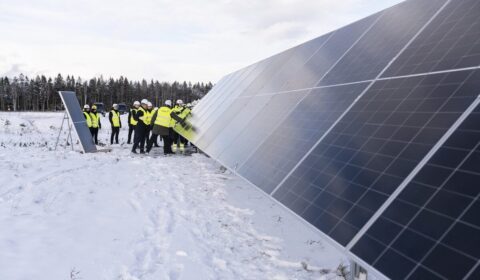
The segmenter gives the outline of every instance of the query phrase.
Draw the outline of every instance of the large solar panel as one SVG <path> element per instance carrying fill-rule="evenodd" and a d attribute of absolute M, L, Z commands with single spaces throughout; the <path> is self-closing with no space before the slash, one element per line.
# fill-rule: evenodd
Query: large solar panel
<path fill-rule="evenodd" d="M 68 114 L 73 124 L 74 129 L 80 141 L 83 151 L 87 153 L 96 151 L 96 147 L 94 142 L 90 131 L 86 123 L 85 117 L 82 111 L 78 100 L 76 96 L 75 92 L 63 91 L 59 91 L 59 94 L 62 100 Z"/>
<path fill-rule="evenodd" d="M 380 278 L 405 279 L 480 279 L 480 188 L 480 143 L 480 54 L 480 3 L 475 0 L 408 0 L 393 7 L 230 74 L 212 90 L 212 96 L 201 101 L 191 121 L 200 131 L 191 140 L 211 156 L 291 210 L 369 271 Z"/>

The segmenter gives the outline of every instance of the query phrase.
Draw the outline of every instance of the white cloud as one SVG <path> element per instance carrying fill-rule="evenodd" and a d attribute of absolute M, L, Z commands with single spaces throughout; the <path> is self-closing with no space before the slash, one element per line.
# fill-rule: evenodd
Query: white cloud
<path fill-rule="evenodd" d="M 134 1 L 94 0 L 74 1 L 34 0 L 14 1 L 0 0 L 0 55 L 0 74 L 9 73 L 13 65 L 23 65 L 18 69 L 30 73 L 44 73 L 50 75 L 61 73 L 85 77 L 101 74 L 108 77 L 123 75 L 133 79 L 186 80 L 216 81 L 225 74 L 354 21 L 396 3 L 401 0 L 344 0 L 340 1 L 324 0 L 211 0 L 207 1 L 189 0 L 140 0 Z"/>

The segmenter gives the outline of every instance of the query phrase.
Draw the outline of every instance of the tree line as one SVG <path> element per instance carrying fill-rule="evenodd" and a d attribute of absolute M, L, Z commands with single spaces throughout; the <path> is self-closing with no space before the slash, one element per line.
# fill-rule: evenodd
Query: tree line
<path fill-rule="evenodd" d="M 60 73 L 55 78 L 37 75 L 34 79 L 21 74 L 12 78 L 0 77 L 0 110 L 5 111 L 53 111 L 62 110 L 62 103 L 57 91 L 75 91 L 80 104 L 91 104 L 95 102 L 103 102 L 108 108 L 114 103 L 125 103 L 130 106 L 135 100 L 139 100 L 145 98 L 152 102 L 155 106 L 160 106 L 166 99 L 174 100 L 181 99 L 187 103 L 199 99 L 205 95 L 213 86 L 211 82 L 206 83 L 176 82 L 171 83 L 151 80 L 147 82 L 144 78 L 142 81 L 132 81 L 122 76 L 117 79 L 112 78 L 104 79 L 103 76 L 86 80 L 68 75 L 65 79 Z"/>

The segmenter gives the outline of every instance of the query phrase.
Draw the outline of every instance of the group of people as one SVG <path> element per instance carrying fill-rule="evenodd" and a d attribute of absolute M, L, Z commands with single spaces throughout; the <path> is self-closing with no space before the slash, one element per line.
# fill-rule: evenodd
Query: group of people
<path fill-rule="evenodd" d="M 188 141 L 172 129 L 176 125 L 186 126 L 185 120 L 191 111 L 191 106 L 184 104 L 182 100 L 177 100 L 174 107 L 171 100 L 166 100 L 161 108 L 153 107 L 152 103 L 145 99 L 140 101 L 135 101 L 128 115 L 128 123 L 129 127 L 127 144 L 131 144 L 133 134 L 133 142 L 132 153 L 137 153 L 137 149 L 142 153 L 149 153 L 153 146 L 159 147 L 157 140 L 159 135 L 164 143 L 164 154 L 171 154 L 175 153 L 177 148 L 183 151 Z M 91 107 L 86 103 L 83 111 L 94 142 L 98 145 L 98 131 L 101 127 L 100 116 L 95 105 Z M 117 104 L 113 104 L 112 109 L 109 113 L 109 119 L 112 130 L 109 144 L 118 143 L 119 132 L 122 125 Z"/>

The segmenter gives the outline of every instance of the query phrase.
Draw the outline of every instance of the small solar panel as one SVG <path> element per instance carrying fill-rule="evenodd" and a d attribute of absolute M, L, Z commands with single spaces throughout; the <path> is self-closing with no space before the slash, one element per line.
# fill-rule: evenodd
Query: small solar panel
<path fill-rule="evenodd" d="M 68 114 L 73 124 L 74 129 L 79 139 L 84 152 L 88 153 L 93 152 L 97 150 L 90 131 L 86 123 L 86 120 L 79 103 L 77 98 L 75 92 L 65 91 L 60 91 L 59 94 L 62 100 Z"/>

